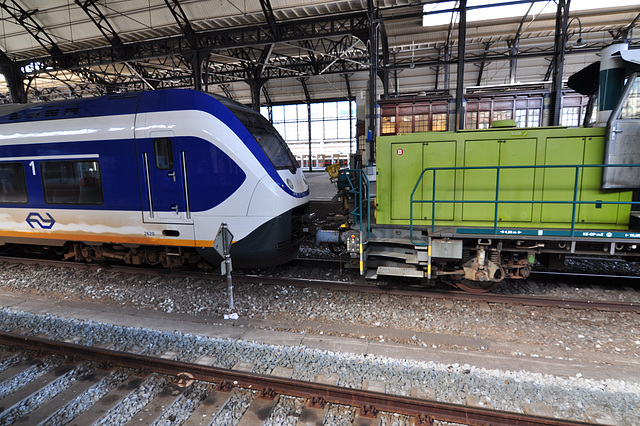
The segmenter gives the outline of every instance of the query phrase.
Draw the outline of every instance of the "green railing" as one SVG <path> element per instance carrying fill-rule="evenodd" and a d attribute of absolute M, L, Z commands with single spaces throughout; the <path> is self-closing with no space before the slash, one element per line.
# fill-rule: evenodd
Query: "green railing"
<path fill-rule="evenodd" d="M 553 204 L 572 205 L 571 227 L 569 237 L 575 237 L 575 231 L 577 206 L 583 204 L 606 205 L 639 205 L 640 201 L 582 201 L 578 200 L 580 178 L 582 169 L 589 168 L 595 168 L 616 167 L 621 168 L 640 167 L 640 164 L 610 164 L 584 165 L 542 165 L 520 166 L 479 166 L 455 167 L 425 168 L 420 175 L 410 197 L 410 240 L 415 245 L 427 245 L 413 241 L 413 233 L 414 219 L 413 214 L 414 204 L 431 204 L 431 231 L 434 232 L 436 219 L 435 214 L 436 204 L 441 203 L 468 204 L 494 204 L 493 235 L 498 235 L 498 206 L 502 204 Z M 500 172 L 507 169 L 575 169 L 574 178 L 573 199 L 564 201 L 548 200 L 499 200 L 500 186 Z M 436 178 L 437 172 L 448 171 L 467 171 L 470 170 L 495 170 L 496 174 L 494 199 L 486 200 L 458 200 L 436 199 Z M 414 196 L 421 184 L 426 172 L 431 172 L 433 177 L 432 188 L 432 200 L 415 200 Z"/>
<path fill-rule="evenodd" d="M 364 170 L 360 169 L 347 169 L 341 171 L 349 182 L 349 191 L 354 197 L 353 209 L 349 212 L 354 218 L 359 228 L 362 240 L 361 243 L 364 244 L 368 243 L 371 228 L 370 211 L 370 182 Z"/>

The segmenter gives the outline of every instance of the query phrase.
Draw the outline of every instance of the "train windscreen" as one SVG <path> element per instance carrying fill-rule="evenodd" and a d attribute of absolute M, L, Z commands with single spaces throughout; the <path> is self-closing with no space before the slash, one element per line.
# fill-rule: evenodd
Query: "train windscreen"
<path fill-rule="evenodd" d="M 234 114 L 251 133 L 276 169 L 290 169 L 293 174 L 300 165 L 286 143 L 270 122 L 260 114 L 253 110 L 240 104 L 226 98 L 214 96 L 219 100 Z"/>

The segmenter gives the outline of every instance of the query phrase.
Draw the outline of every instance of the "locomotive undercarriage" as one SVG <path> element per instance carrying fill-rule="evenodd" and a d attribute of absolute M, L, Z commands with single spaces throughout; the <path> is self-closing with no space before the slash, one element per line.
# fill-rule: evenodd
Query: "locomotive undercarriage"
<path fill-rule="evenodd" d="M 451 235 L 444 233 L 412 232 L 407 228 L 398 228 L 372 227 L 370 240 L 362 254 L 351 252 L 351 267 L 358 268 L 362 257 L 367 268 L 364 272 L 368 278 L 375 279 L 382 276 L 410 277 L 428 279 L 441 278 L 455 286 L 467 291 L 476 292 L 488 292 L 505 280 L 519 280 L 528 278 L 533 264 L 537 262 L 545 267 L 560 270 L 565 269 L 564 260 L 567 255 L 616 256 L 634 260 L 640 255 L 640 247 L 632 243 L 576 239 L 570 240 L 555 239 L 543 240 Z"/>

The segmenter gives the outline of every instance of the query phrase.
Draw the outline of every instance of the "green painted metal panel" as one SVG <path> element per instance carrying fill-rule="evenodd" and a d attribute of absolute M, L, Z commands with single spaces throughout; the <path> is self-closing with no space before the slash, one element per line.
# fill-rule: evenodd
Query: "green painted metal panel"
<path fill-rule="evenodd" d="M 428 172 L 423 176 L 422 193 L 422 200 L 429 200 L 435 199 L 444 200 L 451 200 L 455 199 L 455 170 L 445 170 L 437 173 L 436 179 L 435 198 L 433 194 L 433 173 Z M 423 144 L 423 168 L 448 167 L 456 167 L 456 141 L 444 141 L 442 142 L 432 142 Z M 437 203 L 435 206 L 435 216 L 437 220 L 454 220 L 454 203 Z M 431 220 L 433 211 L 431 203 L 422 204 L 422 219 Z M 420 217 L 414 213 L 414 217 Z"/>
<path fill-rule="evenodd" d="M 580 196 L 580 201 L 611 201 L 615 202 L 620 201 L 621 191 L 605 191 L 601 189 L 602 175 L 602 170 L 599 168 L 588 168 L 583 170 L 581 185 L 582 190 Z M 617 223 L 618 209 L 623 208 L 630 212 L 630 206 L 624 206 L 601 204 L 581 204 L 579 208 L 578 225 L 584 223 L 606 223 L 613 224 Z M 601 164 L 604 154 L 604 138 L 587 138 L 585 142 L 584 164 Z"/>
<path fill-rule="evenodd" d="M 556 128 L 498 129 L 452 132 L 432 132 L 379 137 L 377 141 L 377 224 L 410 225 L 410 196 L 423 169 L 430 167 L 558 165 L 577 164 L 602 164 L 605 132 L 603 128 Z M 576 168 L 521 169 L 501 169 L 499 200 L 521 201 L 525 202 L 498 205 L 498 229 L 519 229 L 546 230 L 550 228 L 570 229 L 573 209 L 571 204 L 536 204 L 542 200 L 569 203 L 573 200 Z M 472 228 L 494 226 L 495 204 L 491 201 L 483 203 L 463 203 L 476 200 L 495 200 L 496 170 L 446 170 L 437 180 L 436 198 L 441 199 L 454 199 L 460 201 L 436 207 L 436 225 Z M 579 175 L 577 201 L 602 200 L 602 205 L 577 205 L 576 210 L 576 230 L 624 230 L 628 227 L 630 206 L 605 205 L 607 201 L 631 201 L 632 191 L 601 191 L 598 173 L 590 170 Z M 414 226 L 431 226 L 431 203 L 414 203 Z M 426 172 L 419 190 L 414 195 L 415 200 L 432 198 L 432 176 Z"/>
<path fill-rule="evenodd" d="M 546 145 L 545 160 L 543 164 L 552 165 L 582 164 L 584 153 L 584 137 L 564 137 L 562 138 L 546 138 Z M 543 187 L 543 201 L 572 201 L 574 196 L 575 174 L 575 168 L 552 168 L 544 170 Z M 548 204 L 542 204 L 541 222 L 556 223 L 571 223 L 572 217 L 572 205 Z"/>
<path fill-rule="evenodd" d="M 532 200 L 534 195 L 534 183 L 535 169 L 505 169 L 500 171 L 500 186 L 499 199 L 509 201 L 525 201 Z M 529 139 L 516 139 L 506 140 L 500 144 L 500 166 L 528 166 L 536 164 L 536 157 L 537 139 L 527 138 Z M 515 204 L 501 204 L 498 208 L 498 222 L 532 222 L 532 204 L 517 203 Z"/>
<path fill-rule="evenodd" d="M 463 176 L 464 200 L 471 201 L 494 200 L 496 193 L 495 189 L 496 177 L 496 170 L 464 170 Z M 485 166 L 498 166 L 500 158 L 500 144 L 495 140 L 468 140 L 464 142 L 464 167 Z M 482 221 L 489 221 L 493 222 L 495 214 L 495 203 L 466 203 L 462 205 L 463 216 L 463 220 Z"/>
<path fill-rule="evenodd" d="M 410 219 L 410 195 L 423 169 L 422 160 L 422 143 L 393 143 L 391 146 L 391 194 L 390 198 L 391 202 L 391 219 L 402 219 L 406 220 Z M 422 206 L 418 204 L 414 206 L 414 217 L 421 218 Z M 421 190 L 416 192 L 421 195 Z"/>

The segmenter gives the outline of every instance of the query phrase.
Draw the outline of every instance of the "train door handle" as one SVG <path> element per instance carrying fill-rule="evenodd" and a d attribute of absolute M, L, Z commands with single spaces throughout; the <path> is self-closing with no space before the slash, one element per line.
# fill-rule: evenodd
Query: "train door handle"
<path fill-rule="evenodd" d="M 173 204 L 172 206 L 171 204 L 171 210 L 177 214 L 179 213 L 179 208 L 177 204 Z"/>
<path fill-rule="evenodd" d="M 172 178 L 173 181 L 176 182 L 176 178 L 175 171 L 170 171 L 172 172 L 168 172 L 168 177 Z"/>
<path fill-rule="evenodd" d="M 615 133 L 623 133 L 623 130 L 619 129 L 613 129 L 612 132 Z"/>

